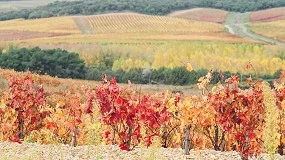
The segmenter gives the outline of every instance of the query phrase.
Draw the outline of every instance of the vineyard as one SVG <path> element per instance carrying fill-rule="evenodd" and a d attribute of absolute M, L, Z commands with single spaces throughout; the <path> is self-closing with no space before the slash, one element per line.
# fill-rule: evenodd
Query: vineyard
<path fill-rule="evenodd" d="M 55 17 L 57 18 L 52 18 L 36 19 L 28 20 L 20 19 L 5 21 L 1 21 L 0 24 L 0 30 L 3 31 L 25 31 L 36 32 L 40 32 L 47 33 L 45 32 L 52 33 L 71 33 L 75 34 L 77 33 L 81 33 L 76 24 L 71 17 Z"/>
<path fill-rule="evenodd" d="M 250 16 L 249 21 L 252 22 L 249 26 L 252 31 L 257 34 L 272 38 L 281 42 L 284 42 L 285 40 L 285 32 L 284 28 L 285 24 L 285 12 L 284 7 L 279 7 L 281 8 L 276 8 L 259 11 L 254 12 L 250 14 Z"/>
<path fill-rule="evenodd" d="M 157 33 L 162 32 L 175 32 L 179 33 L 190 32 L 196 32 L 200 33 L 207 32 L 220 32 L 223 30 L 223 26 L 218 24 L 213 23 L 181 19 L 177 18 L 173 18 L 164 16 L 153 16 L 134 14 L 125 14 L 124 13 L 120 14 L 102 15 L 89 17 L 89 21 L 94 30 L 95 33 L 130 33 L 153 32 Z"/>
<path fill-rule="evenodd" d="M 193 159 L 236 159 L 241 160 L 270 159 L 285 160 L 285 45 L 285 7 L 256 11 L 252 10 L 273 6 L 273 2 L 248 2 L 244 0 L 232 4 L 227 0 L 220 0 L 216 2 L 185 0 L 160 2 L 156 1 L 145 1 L 125 0 L 111 4 L 112 0 L 99 2 L 95 1 L 57 2 L 41 8 L 11 12 L 6 12 L 12 7 L 31 7 L 32 3 L 24 1 L 8 6 L 0 6 L 3 10 L 0 19 L 0 159 L 115 159 L 170 160 Z M 219 8 L 231 8 L 231 11 L 209 8 L 196 8 L 174 11 L 174 9 L 184 9 L 195 7 L 194 1 L 203 7 L 212 6 Z M 79 78 L 88 80 L 62 79 L 57 77 Z M 280 6 L 284 6 L 281 0 L 273 0 Z M 33 5 L 38 5 L 52 0 L 46 0 Z M 20 16 L 24 19 L 12 19 Z M 242 13 L 235 11 L 249 11 Z M 38 18 L 52 16 L 52 18 Z"/>
<path fill-rule="evenodd" d="M 6 31 L 0 31 L 0 39 L 4 41 L 22 40 L 25 39 L 33 39 L 38 38 L 47 37 L 62 36 L 67 34 L 59 33 L 45 33 L 47 32 L 43 33 L 38 32 L 24 31 L 14 31 L 8 30 Z"/>
<path fill-rule="evenodd" d="M 111 69 L 115 71 L 121 69 L 127 71 L 134 68 L 152 68 L 157 69 L 162 67 L 171 68 L 183 66 L 183 63 L 190 62 L 195 69 L 205 68 L 203 69 L 213 70 L 229 71 L 232 73 L 240 72 L 241 73 L 254 73 L 250 70 L 245 70 L 243 66 L 250 61 L 255 65 L 255 74 L 273 74 L 280 69 L 284 69 L 283 49 L 276 46 L 266 46 L 259 44 L 233 43 L 209 42 L 205 41 L 197 42 L 158 41 L 152 40 L 153 41 L 143 40 L 116 41 L 110 40 L 106 41 L 101 39 L 98 43 L 92 44 L 92 41 L 85 39 L 85 43 L 73 45 L 72 43 L 69 44 L 61 43 L 55 40 L 50 44 L 41 44 L 42 48 L 61 48 L 78 53 L 88 66 L 98 62 L 101 56 L 107 56 L 115 59 Z M 66 38 L 61 40 L 66 41 Z M 26 45 L 19 45 L 24 47 Z M 89 41 L 91 44 L 87 44 Z M 74 42 L 70 40 L 69 42 Z"/>
<path fill-rule="evenodd" d="M 198 86 L 202 94 L 187 96 L 172 93 L 168 91 L 153 93 L 145 92 L 131 84 L 122 86 L 116 83 L 115 77 L 109 78 L 104 74 L 101 83 L 63 80 L 46 76 L 41 76 L 29 73 L 18 73 L 11 71 L 2 70 L 1 75 L 2 82 L 1 91 L 0 124 L 1 128 L 0 141 L 25 142 L 35 142 L 43 144 L 68 144 L 74 147 L 82 145 L 118 145 L 121 150 L 131 151 L 138 146 L 173 148 L 183 148 L 185 155 L 189 154 L 190 149 L 212 149 L 218 151 L 238 151 L 244 159 L 264 153 L 268 153 L 273 158 L 275 151 L 283 156 L 285 149 L 285 120 L 284 96 L 285 86 L 285 71 L 281 72 L 280 78 L 274 82 L 274 88 L 270 88 L 266 82 L 252 80 L 251 76 L 247 78 L 248 88 L 243 90 L 239 86 L 239 76 L 234 76 L 224 81 L 221 75 L 221 82 L 209 89 L 208 84 L 214 74 L 220 74 L 216 72 L 210 72 L 198 80 Z M 247 69 L 253 69 L 252 64 L 246 66 Z M 187 70 L 193 71 L 191 66 L 187 65 Z"/>
<path fill-rule="evenodd" d="M 237 43 L 241 42 L 248 43 L 255 43 L 248 39 L 232 35 L 224 31 L 223 25 L 217 23 L 207 22 L 164 16 L 154 16 L 132 13 L 113 13 L 91 16 L 80 16 L 60 17 L 36 19 L 27 20 L 19 19 L 4 21 L 0 21 L 0 37 L 1 47 L 12 45 L 16 45 L 28 47 L 33 46 L 39 46 L 43 47 L 53 45 L 53 48 L 62 45 L 70 45 L 75 48 L 83 44 L 88 45 L 93 43 L 95 47 L 98 44 L 130 44 L 137 43 L 141 44 L 158 43 L 172 41 L 215 41 L 230 42 Z M 80 49 L 76 51 L 80 53 Z"/>
<path fill-rule="evenodd" d="M 276 39 L 282 42 L 285 42 L 285 18 L 284 16 L 283 20 L 274 21 L 270 22 L 263 22 L 255 23 L 250 25 L 252 31 L 258 34 L 273 38 L 274 39 Z"/>
<path fill-rule="evenodd" d="M 225 20 L 228 13 L 227 11 L 217 9 L 207 8 L 196 8 L 194 9 L 178 11 L 172 13 L 167 16 L 174 17 L 176 17 L 193 20 L 203 21 L 210 22 L 223 23 Z"/>
<path fill-rule="evenodd" d="M 250 18 L 249 21 L 252 22 L 268 22 L 273 21 L 284 20 L 285 18 L 285 7 L 279 7 L 281 8 L 276 8 L 264 10 L 254 12 L 250 14 Z"/>

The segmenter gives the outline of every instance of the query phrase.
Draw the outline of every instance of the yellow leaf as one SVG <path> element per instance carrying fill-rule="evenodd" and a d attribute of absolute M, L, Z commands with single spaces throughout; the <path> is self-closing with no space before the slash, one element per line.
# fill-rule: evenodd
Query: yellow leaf
<path fill-rule="evenodd" d="M 62 107 L 66 104 L 65 101 L 59 100 L 59 101 L 56 106 L 58 109 L 58 107 Z"/>
<path fill-rule="evenodd" d="M 60 127 L 58 132 L 59 136 L 61 136 L 65 134 L 65 129 L 61 127 Z"/>
<path fill-rule="evenodd" d="M 62 110 L 58 109 L 56 109 L 56 114 L 54 114 L 58 117 L 64 117 L 64 112 L 63 114 Z"/>
<path fill-rule="evenodd" d="M 189 62 L 187 63 L 186 64 L 186 68 L 190 73 L 193 69 L 192 65 L 189 63 Z"/>
<path fill-rule="evenodd" d="M 6 108 L 6 105 L 3 99 L 1 99 L 0 105 L 0 109 L 1 107 L 2 109 Z"/>

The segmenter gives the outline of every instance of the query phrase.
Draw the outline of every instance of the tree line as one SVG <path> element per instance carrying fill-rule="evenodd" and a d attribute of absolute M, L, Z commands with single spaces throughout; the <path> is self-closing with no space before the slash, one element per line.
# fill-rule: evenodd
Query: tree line
<path fill-rule="evenodd" d="M 80 59 L 78 54 L 74 53 L 67 52 L 66 50 L 58 49 L 53 49 L 43 50 L 38 47 L 30 48 L 32 49 L 26 48 L 21 48 L 11 47 L 8 51 L 4 50 L 0 50 L 0 67 L 6 69 L 13 69 L 16 71 L 26 71 L 28 70 L 35 73 L 42 74 L 47 74 L 52 76 L 56 76 L 62 78 L 77 78 L 81 79 L 85 78 L 86 70 L 84 60 Z"/>
<path fill-rule="evenodd" d="M 154 15 L 164 15 L 176 10 L 186 9 L 200 7 L 207 7 L 212 8 L 223 9 L 228 11 L 243 12 L 260 10 L 269 8 L 285 6 L 285 0 L 253 0 L 255 1 L 241 0 L 237 1 L 233 0 L 177 0 L 166 0 L 162 1 L 158 0 L 85 0 L 83 1 L 57 1 L 44 6 L 28 9 L 17 10 L 8 12 L 1 13 L 0 20 L 7 20 L 19 18 L 31 19 L 38 18 L 44 18 L 57 16 L 72 15 L 87 15 L 103 13 L 111 12 L 130 11 Z"/>
<path fill-rule="evenodd" d="M 7 50 L 0 49 L 0 67 L 6 69 L 13 69 L 16 71 L 30 71 L 39 74 L 45 74 L 62 78 L 66 78 L 83 79 L 100 81 L 103 75 L 106 74 L 110 76 L 115 76 L 119 83 L 127 83 L 129 79 L 132 83 L 143 84 L 156 84 L 179 85 L 186 85 L 197 84 L 199 77 L 205 76 L 209 71 L 205 69 L 198 69 L 198 70 L 189 72 L 184 66 L 172 68 L 168 68 L 164 67 L 156 69 L 146 68 L 135 68 L 125 71 L 121 69 L 117 70 L 112 70 L 113 64 L 115 58 L 105 59 L 107 58 L 99 58 L 93 65 L 87 66 L 77 53 L 67 51 L 60 49 L 47 49 L 45 50 L 38 47 L 30 48 L 23 48 L 11 47 Z M 235 74 L 242 76 L 244 82 L 249 75 L 243 75 L 240 73 L 234 73 L 217 71 L 213 71 L 212 83 L 216 83 L 221 80 L 221 74 L 225 80 Z M 272 79 L 277 79 L 280 73 L 280 70 L 273 75 L 254 75 L 253 79 L 262 79 L 272 81 Z"/>

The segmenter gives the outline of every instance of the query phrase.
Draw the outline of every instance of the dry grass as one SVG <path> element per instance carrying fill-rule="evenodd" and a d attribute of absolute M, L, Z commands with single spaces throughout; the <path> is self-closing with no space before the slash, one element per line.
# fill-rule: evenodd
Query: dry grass
<path fill-rule="evenodd" d="M 213 22 L 221 23 L 224 22 L 228 13 L 227 11 L 222 10 L 218 9 L 206 8 L 194 8 L 196 9 L 192 9 L 186 10 L 176 11 L 168 15 L 168 16 L 173 17 L 185 18 L 186 19 L 202 21 Z"/>

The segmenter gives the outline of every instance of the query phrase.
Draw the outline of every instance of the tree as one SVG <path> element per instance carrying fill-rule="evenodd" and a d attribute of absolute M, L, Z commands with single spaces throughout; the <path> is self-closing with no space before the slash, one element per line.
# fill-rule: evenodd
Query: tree
<path fill-rule="evenodd" d="M 84 61 L 80 59 L 78 54 L 74 53 L 70 53 L 64 50 L 60 49 L 41 50 L 39 47 L 36 47 L 31 49 L 23 48 L 11 48 L 8 52 L 4 54 L 0 54 L 0 67 L 6 68 L 13 69 L 17 71 L 25 71 L 29 70 L 36 73 L 41 74 L 47 74 L 53 76 L 57 76 L 63 78 L 81 78 L 79 79 L 85 78 L 86 69 Z"/>

